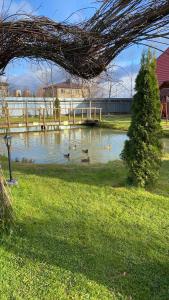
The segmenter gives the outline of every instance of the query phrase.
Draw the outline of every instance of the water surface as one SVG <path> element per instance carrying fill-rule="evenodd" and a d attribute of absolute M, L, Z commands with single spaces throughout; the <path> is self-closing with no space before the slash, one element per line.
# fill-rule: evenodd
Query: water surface
<path fill-rule="evenodd" d="M 75 163 L 81 163 L 82 159 L 90 158 L 90 163 L 104 163 L 119 159 L 127 137 L 125 133 L 116 133 L 109 129 L 95 128 L 75 128 L 70 130 L 70 129 L 58 131 L 30 133 L 22 133 L 13 135 L 12 142 L 12 160 L 16 159 L 21 160 L 25 158 L 29 160 L 32 159 L 36 163 L 41 163 L 45 164 L 50 163 L 66 164 Z M 4 143 L 2 135 L 0 138 L 0 154 L 6 154 L 6 147 Z M 165 151 L 169 153 L 169 138 L 164 140 Z M 70 153 L 70 161 L 63 155 Z M 88 150 L 88 154 L 84 154 L 82 150 Z"/>

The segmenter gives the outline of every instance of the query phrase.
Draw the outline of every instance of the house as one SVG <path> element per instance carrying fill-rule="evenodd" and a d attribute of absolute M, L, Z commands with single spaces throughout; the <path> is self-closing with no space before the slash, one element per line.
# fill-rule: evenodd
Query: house
<path fill-rule="evenodd" d="M 36 91 L 35 95 L 36 97 L 40 97 L 43 98 L 44 96 L 44 88 L 43 87 L 39 87 Z"/>
<path fill-rule="evenodd" d="M 25 89 L 24 91 L 23 89 L 22 97 L 32 97 L 32 93 L 29 89 Z"/>
<path fill-rule="evenodd" d="M 9 89 L 8 91 L 9 87 L 9 84 L 5 82 L 0 82 L 0 97 L 7 97 L 9 93 Z"/>
<path fill-rule="evenodd" d="M 22 91 L 20 90 L 15 90 L 13 95 L 15 96 L 13 97 L 22 97 Z"/>
<path fill-rule="evenodd" d="M 89 96 L 89 89 L 85 86 L 81 85 L 77 83 L 74 83 L 69 80 L 67 80 L 67 81 L 51 85 L 48 86 L 44 88 L 44 97 L 55 97 L 63 99 L 68 98 L 74 99 L 81 98 L 88 98 Z"/>
<path fill-rule="evenodd" d="M 160 92 L 161 103 L 162 103 L 161 107 L 162 117 L 164 117 L 168 119 L 169 113 L 169 47 L 167 50 L 160 55 L 157 59 L 157 76 L 159 84 Z"/>
<path fill-rule="evenodd" d="M 168 81 L 169 83 L 169 47 L 167 50 L 160 55 L 157 59 L 157 76 L 159 84 L 160 87 L 164 82 Z"/>

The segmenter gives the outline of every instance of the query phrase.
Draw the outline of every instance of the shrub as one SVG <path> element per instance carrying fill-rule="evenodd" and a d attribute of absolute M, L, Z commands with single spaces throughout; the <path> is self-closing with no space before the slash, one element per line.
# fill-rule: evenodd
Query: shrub
<path fill-rule="evenodd" d="M 58 98 L 56 98 L 54 102 L 54 113 L 57 119 L 58 118 L 60 117 L 60 102 Z"/>
<path fill-rule="evenodd" d="M 126 141 L 124 149 L 122 153 L 122 159 L 126 162 L 129 172 L 129 177 L 130 183 L 144 188 L 146 185 L 153 184 L 158 179 L 160 166 L 161 162 L 162 148 L 161 138 L 162 130 L 160 123 L 161 122 L 160 107 L 160 100 L 158 83 L 156 75 L 156 60 L 150 50 L 142 55 L 141 66 L 139 73 L 136 79 L 136 93 L 133 100 L 132 111 L 132 118 L 131 125 L 128 131 L 129 140 Z"/>

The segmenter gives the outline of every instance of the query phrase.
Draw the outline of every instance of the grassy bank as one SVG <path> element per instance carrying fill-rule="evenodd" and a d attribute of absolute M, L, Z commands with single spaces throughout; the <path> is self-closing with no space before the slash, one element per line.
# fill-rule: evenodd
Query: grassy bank
<path fill-rule="evenodd" d="M 123 131 L 127 131 L 130 125 L 131 119 L 130 115 L 111 115 L 109 116 L 103 116 L 102 120 L 100 123 L 100 127 L 105 128 L 109 128 L 111 129 Z M 169 137 L 169 120 L 167 123 L 166 120 L 162 120 L 161 124 L 163 129 L 163 133 L 165 137 Z"/>
<path fill-rule="evenodd" d="M 169 278 L 168 244 L 169 228 L 169 187 L 168 183 L 169 165 L 169 160 L 165 159 L 162 166 L 160 180 L 153 191 L 139 190 L 125 186 L 126 170 L 121 162 L 114 162 L 106 165 L 86 166 L 81 167 L 75 166 L 51 166 L 14 164 L 15 176 L 19 180 L 19 185 L 13 189 L 14 202 L 13 203 L 16 217 L 16 228 L 11 236 L 1 238 L 0 253 L 0 299 L 58 299 L 97 300 L 118 299 L 122 300 L 133 299 L 169 299 L 169 290 L 168 286 Z M 5 169 L 6 163 L 2 162 Z"/>

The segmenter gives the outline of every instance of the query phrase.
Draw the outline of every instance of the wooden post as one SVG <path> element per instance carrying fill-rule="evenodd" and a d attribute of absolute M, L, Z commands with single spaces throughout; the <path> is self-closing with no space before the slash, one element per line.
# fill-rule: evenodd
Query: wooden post
<path fill-rule="evenodd" d="M 102 118 L 102 108 L 100 108 L 100 117 L 99 119 L 101 122 Z"/>
<path fill-rule="evenodd" d="M 39 108 L 39 123 L 41 123 L 41 108 Z"/>
<path fill-rule="evenodd" d="M 27 100 L 25 104 L 26 104 L 26 110 L 25 108 L 26 112 L 25 115 L 26 113 L 26 121 L 25 119 L 26 123 L 26 128 L 28 125 L 28 105 Z"/>
<path fill-rule="evenodd" d="M 26 122 L 25 109 L 26 108 L 21 109 L 23 110 L 23 122 Z"/>
<path fill-rule="evenodd" d="M 35 119 L 37 115 L 37 111 L 36 102 L 34 102 L 34 113 Z M 35 98 L 34 97 L 34 99 L 35 99 Z"/>
<path fill-rule="evenodd" d="M 168 109 L 167 96 L 166 99 L 165 105 L 166 119 L 166 123 L 168 123 Z"/>
<path fill-rule="evenodd" d="M 70 124 L 70 108 L 68 108 L 68 121 Z"/>
<path fill-rule="evenodd" d="M 43 122 L 44 130 L 46 128 L 45 123 L 45 108 L 43 108 Z"/>
<path fill-rule="evenodd" d="M 96 106 L 94 109 L 94 118 L 96 121 Z"/>
<path fill-rule="evenodd" d="M 161 102 L 161 120 L 163 116 L 163 102 Z"/>
<path fill-rule="evenodd" d="M 50 115 L 52 118 L 52 102 L 50 100 Z"/>
<path fill-rule="evenodd" d="M 74 108 L 73 113 L 73 124 L 75 124 L 75 123 L 76 119 L 75 121 L 76 116 L 76 112 Z"/>
<path fill-rule="evenodd" d="M 6 110 L 7 124 L 8 128 L 10 128 L 10 121 L 9 112 L 9 108 L 7 106 Z"/>
<path fill-rule="evenodd" d="M 61 123 L 61 109 L 58 109 L 59 115 L 59 126 Z"/>
<path fill-rule="evenodd" d="M 92 117 L 92 113 L 91 104 L 91 100 L 90 102 L 90 106 L 89 115 L 89 119 L 93 118 Z"/>
<path fill-rule="evenodd" d="M 25 110 L 23 105 L 22 111 L 23 121 L 25 121 Z"/>
<path fill-rule="evenodd" d="M 81 110 L 81 121 L 83 121 L 83 107 Z"/>
<path fill-rule="evenodd" d="M 25 114 L 25 118 L 26 128 L 28 125 L 28 113 L 27 108 Z"/>
<path fill-rule="evenodd" d="M 69 108 L 69 121 L 70 123 L 71 115 L 71 108 Z"/>

